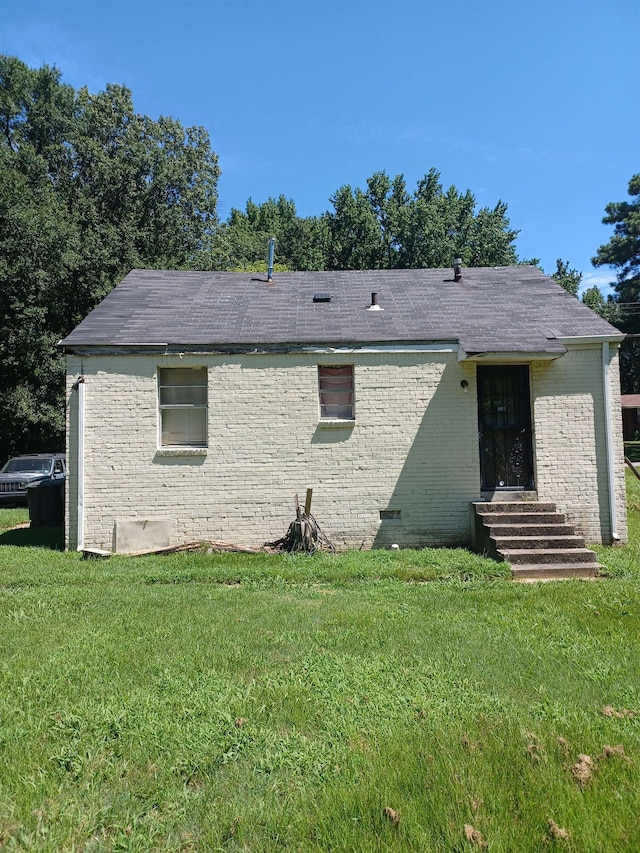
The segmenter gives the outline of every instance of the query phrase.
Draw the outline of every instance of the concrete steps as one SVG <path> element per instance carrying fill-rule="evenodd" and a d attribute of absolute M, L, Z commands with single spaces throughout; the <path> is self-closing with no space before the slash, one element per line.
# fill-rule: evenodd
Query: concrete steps
<path fill-rule="evenodd" d="M 574 535 L 574 526 L 564 523 L 553 524 L 548 522 L 544 523 L 510 525 L 503 524 L 501 519 L 498 524 L 491 524 L 491 532 L 494 537 L 506 537 L 517 535 L 526 537 L 533 536 L 570 536 Z M 519 531 L 514 534 L 514 530 Z"/>
<path fill-rule="evenodd" d="M 540 581 L 570 579 L 595 579 L 598 575 L 599 564 L 581 563 L 566 564 L 556 563 L 551 567 L 547 564 L 532 564 L 516 566 L 512 566 L 512 576 L 514 581 Z"/>
<path fill-rule="evenodd" d="M 562 535 L 558 536 L 533 534 L 529 535 L 522 535 L 522 531 L 518 531 L 520 535 L 496 536 L 492 528 L 491 534 L 494 539 L 498 551 L 515 551 L 531 549 L 555 550 L 560 549 L 585 549 L 585 541 L 583 537 L 572 535 Z"/>
<path fill-rule="evenodd" d="M 565 523 L 564 517 L 561 513 L 547 512 L 534 513 L 532 512 L 523 513 L 510 511 L 502 513 L 495 512 L 487 513 L 482 513 L 482 518 L 485 524 L 492 526 L 499 524 L 514 526 L 518 526 L 530 524 L 543 524 L 557 526 L 555 525 Z"/>
<path fill-rule="evenodd" d="M 511 564 L 514 580 L 540 580 L 571 577 L 588 578 L 596 577 L 600 567 L 594 552 L 586 548 L 584 538 L 576 534 L 574 528 L 566 522 L 564 515 L 556 511 L 555 503 L 540 501 L 494 501 L 473 503 L 477 549 L 495 559 L 507 561 Z"/>

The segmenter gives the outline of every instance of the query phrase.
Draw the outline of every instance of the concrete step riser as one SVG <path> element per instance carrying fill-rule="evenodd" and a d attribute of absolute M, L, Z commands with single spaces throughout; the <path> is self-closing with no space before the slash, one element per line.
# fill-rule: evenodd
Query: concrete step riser
<path fill-rule="evenodd" d="M 474 503 L 476 513 L 481 516 L 492 513 L 540 513 L 538 512 L 553 513 L 556 511 L 556 505 L 551 502 L 483 502 L 481 503 Z"/>
<path fill-rule="evenodd" d="M 523 550 L 540 549 L 544 550 L 553 549 L 570 549 L 574 548 L 585 549 L 585 541 L 583 537 L 571 536 L 549 537 L 492 537 L 498 550 Z"/>
<path fill-rule="evenodd" d="M 497 551 L 500 556 L 514 566 L 535 564 L 550 565 L 557 563 L 564 563 L 568 564 L 577 563 L 588 564 L 597 563 L 595 553 L 587 549 L 578 549 L 572 550 L 568 549 L 546 550 L 513 550 L 506 549 Z"/>
<path fill-rule="evenodd" d="M 531 566 L 524 567 L 513 571 L 513 579 L 517 581 L 530 580 L 542 580 L 565 579 L 573 578 L 580 579 L 589 579 L 597 577 L 597 566 L 593 566 L 589 565 L 583 566 L 576 564 L 575 566 L 567 567 L 549 567 L 545 566 L 541 567 Z"/>
<path fill-rule="evenodd" d="M 508 525 L 498 524 L 489 527 L 489 533 L 492 538 L 501 537 L 530 537 L 550 536 L 554 537 L 575 535 L 573 526 L 565 524 L 542 524 L 538 525 L 520 524 Z"/>
<path fill-rule="evenodd" d="M 565 519 L 564 515 L 557 513 L 540 513 L 534 516 L 530 514 L 512 513 L 504 514 L 494 514 L 481 516 L 481 520 L 484 525 L 488 527 L 499 525 L 542 524 L 565 524 Z"/>

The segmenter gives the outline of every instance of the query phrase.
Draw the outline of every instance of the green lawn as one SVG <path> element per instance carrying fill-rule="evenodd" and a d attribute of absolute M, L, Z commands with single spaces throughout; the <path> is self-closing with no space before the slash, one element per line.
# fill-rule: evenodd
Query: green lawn
<path fill-rule="evenodd" d="M 0 849 L 46 851 L 474 851 L 486 844 L 489 851 L 636 851 L 640 849 L 640 655 L 639 548 L 640 483 L 630 481 L 632 545 L 597 552 L 610 577 L 599 581 L 522 585 L 510 583 L 505 567 L 459 550 L 355 553 L 333 557 L 303 557 L 187 555 L 83 561 L 77 555 L 28 546 L 30 531 L 4 531 L 23 517 L 0 516 Z"/>

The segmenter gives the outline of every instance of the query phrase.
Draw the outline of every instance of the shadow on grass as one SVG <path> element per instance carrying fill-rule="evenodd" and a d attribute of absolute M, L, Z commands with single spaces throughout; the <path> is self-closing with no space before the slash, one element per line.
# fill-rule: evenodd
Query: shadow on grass
<path fill-rule="evenodd" d="M 55 526 L 38 526 L 34 527 L 23 527 L 6 530 L 0 533 L 0 545 L 47 548 L 53 550 L 64 551 L 64 528 Z"/>

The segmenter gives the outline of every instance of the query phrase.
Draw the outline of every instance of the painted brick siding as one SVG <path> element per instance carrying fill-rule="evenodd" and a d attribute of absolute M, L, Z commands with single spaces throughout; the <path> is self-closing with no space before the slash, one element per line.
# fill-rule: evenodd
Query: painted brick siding
<path fill-rule="evenodd" d="M 533 402 L 534 448 L 537 492 L 541 500 L 553 500 L 590 543 L 611 542 L 606 445 L 605 441 L 602 345 L 572 346 L 564 357 L 548 363 L 534 363 L 530 371 Z M 619 537 L 626 542 L 627 534 L 623 448 L 620 418 L 620 389 L 618 356 L 616 348 L 612 347 L 609 373 L 613 435 L 616 470 L 616 499 Z"/>
<path fill-rule="evenodd" d="M 67 547 L 77 546 L 77 392 L 70 387 L 80 373 L 85 376 L 85 547 L 113 549 L 115 520 L 171 518 L 171 540 L 174 544 L 207 538 L 258 546 L 283 535 L 293 517 L 295 492 L 303 501 L 306 487 L 314 487 L 312 512 L 337 547 L 372 547 L 390 545 L 467 544 L 470 540 L 469 503 L 480 497 L 475 364 L 457 361 L 457 352 L 369 353 L 325 356 L 316 354 L 208 356 L 68 356 L 68 455 L 70 467 L 67 515 Z M 608 537 L 608 509 L 603 427 L 601 349 L 573 351 L 553 362 L 531 365 L 531 382 L 539 497 L 555 500 L 593 542 Z M 208 370 L 208 450 L 202 455 L 170 455 L 158 450 L 157 368 L 173 366 L 206 366 Z M 355 364 L 355 422 L 351 427 L 319 423 L 317 364 Z M 380 520 L 380 510 L 401 510 L 401 520 Z M 619 395 L 616 357 L 611 365 L 612 389 Z M 619 471 L 621 514 L 624 518 L 624 471 Z M 616 433 L 616 452 L 622 461 L 622 444 Z"/>
<path fill-rule="evenodd" d="M 354 426 L 325 425 L 319 422 L 317 364 L 354 364 L 354 356 L 272 355 L 156 357 L 134 356 L 69 358 L 70 383 L 81 371 L 85 377 L 85 546 L 111 549 L 115 519 L 171 517 L 174 543 L 209 537 L 254 545 L 283 536 L 293 516 L 295 492 L 303 498 L 306 486 L 314 486 L 312 511 L 327 534 L 340 547 L 370 547 L 381 544 L 463 543 L 469 540 L 468 502 L 478 495 L 479 481 L 474 370 L 458 364 L 456 353 L 359 354 L 355 366 L 356 417 Z M 208 366 L 209 413 L 208 418 L 209 445 L 206 456 L 165 456 L 157 451 L 157 370 L 158 366 Z M 72 389 L 69 384 L 69 459 L 77 458 L 77 442 Z M 76 547 L 75 492 L 69 489 L 68 543 Z M 401 521 L 380 521 L 380 510 L 401 509 Z M 463 378 L 470 383 L 466 393 L 460 386 Z"/>

